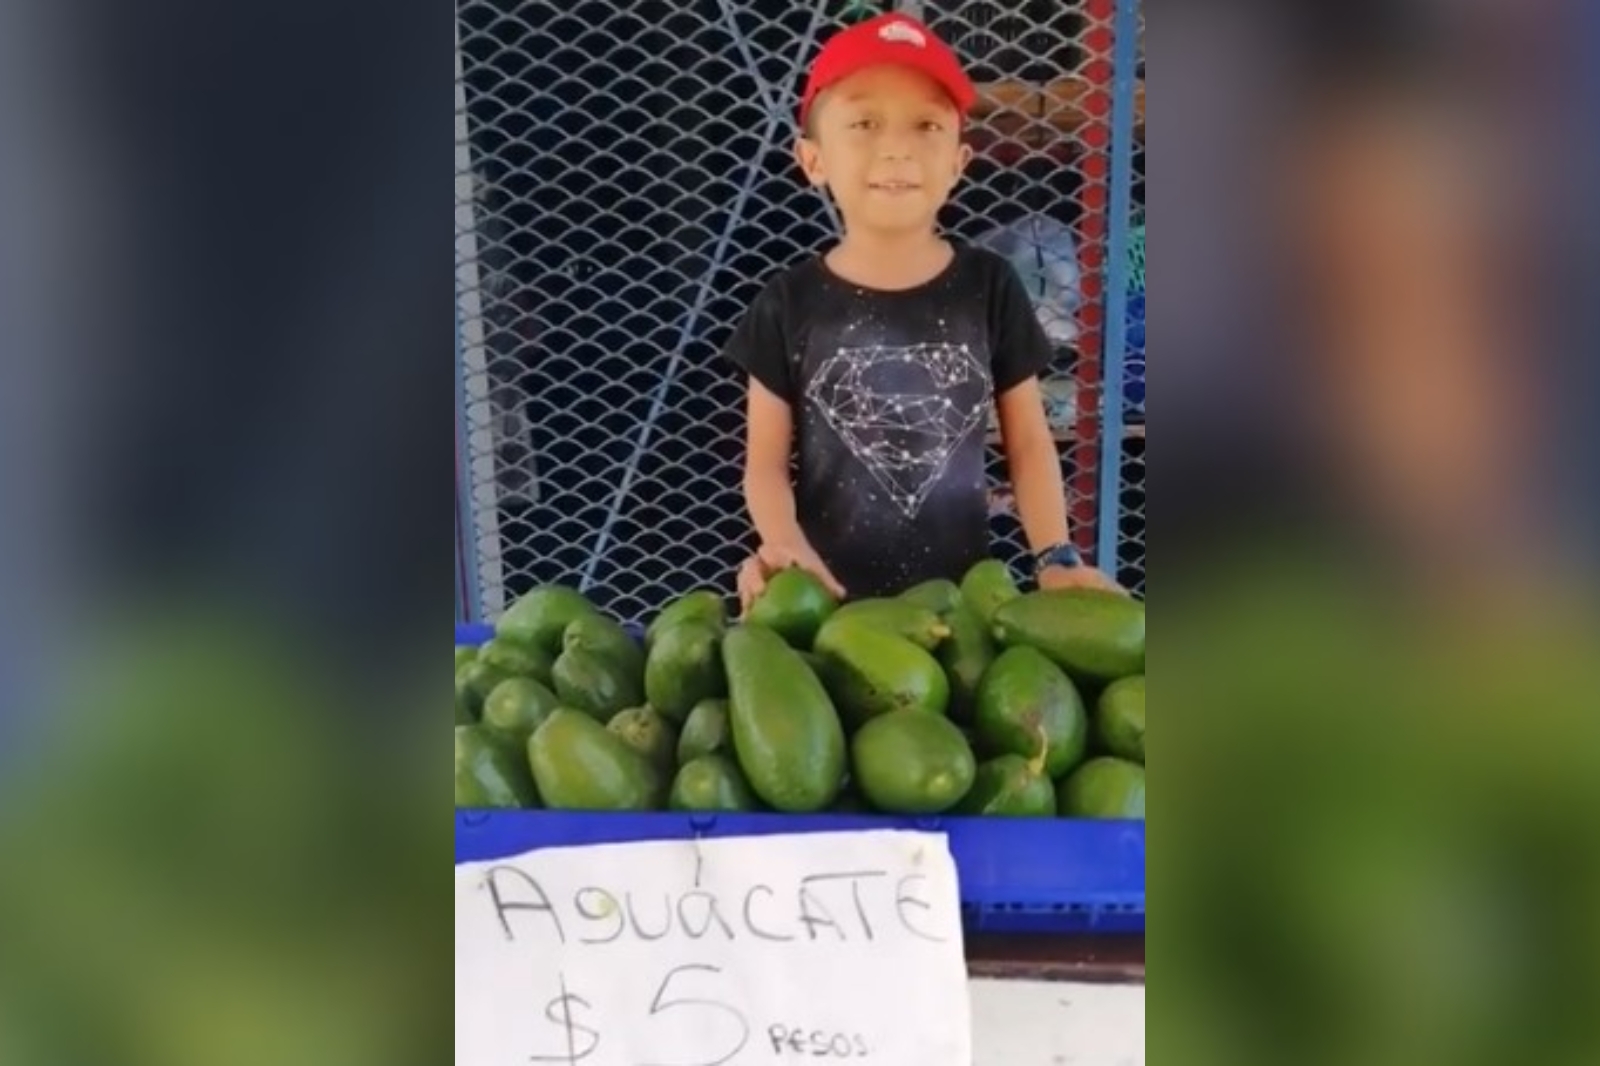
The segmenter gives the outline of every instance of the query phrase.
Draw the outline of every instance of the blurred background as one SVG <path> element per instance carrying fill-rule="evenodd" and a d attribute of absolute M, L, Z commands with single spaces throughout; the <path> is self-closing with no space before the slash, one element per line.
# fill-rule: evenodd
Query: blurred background
<path fill-rule="evenodd" d="M 1155 476 L 1164 573 L 1155 677 L 1178 704 L 1154 746 L 1177 778 L 1153 802 L 1149 880 L 1150 1043 L 1162 1061 L 1202 1063 L 1575 1063 L 1599 1061 L 1600 912 L 1600 620 L 1596 613 L 1595 318 L 1574 280 L 1595 276 L 1594 178 L 1592 12 L 1577 5 L 1227 2 L 1151 13 L 1148 60 L 1166 82 L 1148 126 L 1157 151 L 1147 215 L 1160 228 L 1155 266 L 1159 296 L 1146 333 L 1161 354 L 1157 406 L 1174 443 Z"/>

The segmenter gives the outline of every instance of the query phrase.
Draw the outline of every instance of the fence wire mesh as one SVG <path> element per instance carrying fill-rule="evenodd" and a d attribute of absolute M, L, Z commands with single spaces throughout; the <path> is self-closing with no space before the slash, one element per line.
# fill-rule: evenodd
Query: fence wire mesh
<path fill-rule="evenodd" d="M 822 0 L 457 0 L 456 237 L 462 565 L 478 614 L 491 617 L 529 586 L 551 582 L 573 584 L 620 618 L 639 621 L 674 596 L 705 586 L 731 590 L 733 570 L 753 545 L 742 497 L 743 382 L 718 357 L 719 347 L 766 277 L 827 245 L 838 231 L 826 203 L 800 181 L 793 162 L 794 100 L 818 41 L 835 27 L 892 6 Z M 1101 397 L 1122 392 L 1101 382 L 1115 0 L 1012 0 L 1008 3 L 932 0 L 897 5 L 924 19 L 963 56 L 983 98 L 968 132 L 975 159 L 941 222 L 954 237 L 1004 251 L 1028 284 L 1059 357 L 1045 384 L 1080 547 L 1096 543 Z M 1016 559 L 1025 549 L 997 446 L 992 450 L 993 524 L 999 553 Z M 1138 530 L 1124 512 L 1119 571 L 1142 582 L 1142 450 Z"/>

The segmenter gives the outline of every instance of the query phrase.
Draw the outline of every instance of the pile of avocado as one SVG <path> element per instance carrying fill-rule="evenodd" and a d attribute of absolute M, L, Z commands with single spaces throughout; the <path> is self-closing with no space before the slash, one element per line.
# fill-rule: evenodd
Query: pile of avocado
<path fill-rule="evenodd" d="M 1144 819 L 1144 603 L 1117 593 L 1077 589 L 1021 593 L 1003 562 L 986 560 L 956 583 L 931 581 L 891 598 L 836 602 L 811 575 L 795 568 L 776 574 L 742 621 L 733 622 L 719 593 L 698 591 L 671 604 L 651 622 L 641 641 L 570 588 L 547 586 L 528 592 L 497 621 L 494 638 L 479 648 L 456 647 L 456 804 L 458 808 L 539 808 L 580 811 L 768 811 Z"/>

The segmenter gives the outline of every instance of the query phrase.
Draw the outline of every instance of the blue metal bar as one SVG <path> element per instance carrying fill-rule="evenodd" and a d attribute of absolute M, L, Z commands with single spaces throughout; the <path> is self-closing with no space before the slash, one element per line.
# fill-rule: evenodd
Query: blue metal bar
<path fill-rule="evenodd" d="M 481 614 L 482 604 L 477 555 L 477 527 L 473 509 L 472 468 L 468 437 L 464 355 L 462 345 L 462 327 L 458 293 L 454 310 L 455 340 L 454 346 L 457 456 L 456 503 L 458 518 L 456 536 L 456 560 L 458 572 L 466 575 L 466 588 L 457 585 L 457 621 L 476 621 Z"/>
<path fill-rule="evenodd" d="M 1139 0 L 1117 0 L 1113 25 L 1112 88 L 1107 243 L 1104 273 L 1104 317 L 1102 362 L 1100 475 L 1097 497 L 1099 511 L 1096 562 L 1101 569 L 1114 576 L 1119 566 L 1119 554 L 1124 424 L 1124 380 L 1128 292 L 1127 261 L 1132 209 L 1133 158 L 1138 56 Z"/>

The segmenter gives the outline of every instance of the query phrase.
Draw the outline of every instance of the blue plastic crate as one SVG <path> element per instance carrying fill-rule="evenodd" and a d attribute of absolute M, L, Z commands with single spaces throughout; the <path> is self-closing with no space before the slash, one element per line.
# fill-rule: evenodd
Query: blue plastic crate
<path fill-rule="evenodd" d="M 460 646 L 478 646 L 486 642 L 494 636 L 493 625 L 469 623 L 456 625 L 455 634 L 455 645 Z"/>
<path fill-rule="evenodd" d="M 1145 824 L 1141 821 L 1098 821 L 979 818 L 918 818 L 850 815 L 704 814 L 663 813 L 627 814 L 532 811 L 457 811 L 454 861 L 461 863 L 503 858 L 540 848 L 628 842 L 889 828 L 946 833 L 959 872 L 964 919 L 969 932 L 1143 932 L 1145 907 Z M 491 632 L 486 626 L 457 626 L 456 644 L 480 644 Z"/>

